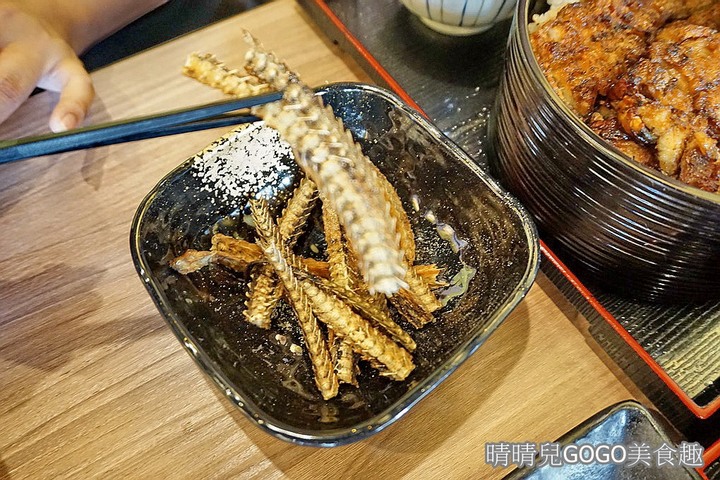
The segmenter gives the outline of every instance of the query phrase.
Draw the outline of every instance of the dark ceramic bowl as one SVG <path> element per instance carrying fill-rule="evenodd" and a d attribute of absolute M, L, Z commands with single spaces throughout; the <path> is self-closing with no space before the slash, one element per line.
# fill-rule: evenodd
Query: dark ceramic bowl
<path fill-rule="evenodd" d="M 570 263 L 584 279 L 594 280 L 616 291 L 642 299 L 674 301 L 717 299 L 720 291 L 720 196 L 689 186 L 635 162 L 599 137 L 567 107 L 549 85 L 532 51 L 528 34 L 528 23 L 531 15 L 547 9 L 544 0 L 519 0 L 510 36 L 506 64 L 492 129 L 496 154 L 492 167 L 502 183 L 514 193 L 535 217 L 539 230 L 553 248 L 565 253 Z"/>
<path fill-rule="evenodd" d="M 408 329 L 419 345 L 413 356 L 416 368 L 405 382 L 390 381 L 362 365 L 358 389 L 343 385 L 337 398 L 324 402 L 314 386 L 308 358 L 293 353 L 281 336 L 300 346 L 304 344 L 290 308 L 285 304 L 275 314 L 272 331 L 260 329 L 243 321 L 246 282 L 239 274 L 214 266 L 184 277 L 168 267 L 169 260 L 189 248 L 209 249 L 211 235 L 217 231 L 253 239 L 253 230 L 244 221 L 249 197 L 259 190 L 271 195 L 277 207 L 297 183 L 299 172 L 287 149 L 260 124 L 238 129 L 179 166 L 157 185 L 139 207 L 131 230 L 131 251 L 138 272 L 158 308 L 182 344 L 226 396 L 260 427 L 283 440 L 318 446 L 333 446 L 358 440 L 375 433 L 399 418 L 450 374 L 482 344 L 525 295 L 537 274 L 538 248 L 534 226 L 521 206 L 424 118 L 385 90 L 365 85 L 343 84 L 326 87 L 322 94 L 394 186 L 404 202 L 417 237 L 419 263 L 435 263 L 446 269 L 444 276 L 455 285 L 440 294 L 448 302 L 437 314 L 437 320 L 422 330 Z M 317 215 L 312 217 L 298 248 L 302 255 L 314 256 L 312 245 L 323 242 Z M 230 169 L 226 150 L 233 149 L 243 158 Z"/>

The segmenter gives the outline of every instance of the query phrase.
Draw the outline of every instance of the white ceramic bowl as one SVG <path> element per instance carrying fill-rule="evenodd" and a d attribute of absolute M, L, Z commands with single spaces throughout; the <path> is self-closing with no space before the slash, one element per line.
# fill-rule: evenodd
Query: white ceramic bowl
<path fill-rule="evenodd" d="M 495 24 L 512 16 L 517 0 L 401 0 L 401 2 L 425 24 L 437 32 L 449 35 L 470 35 L 482 32 L 489 29 Z"/>

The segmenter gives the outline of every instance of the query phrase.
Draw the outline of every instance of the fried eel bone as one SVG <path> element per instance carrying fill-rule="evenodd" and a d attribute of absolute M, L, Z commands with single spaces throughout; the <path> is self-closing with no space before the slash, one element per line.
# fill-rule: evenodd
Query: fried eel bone
<path fill-rule="evenodd" d="M 271 323 L 271 316 L 278 302 L 282 296 L 282 286 L 275 275 L 272 266 L 265 264 L 260 267 L 259 271 L 251 280 L 248 291 L 248 298 L 244 315 L 249 322 L 262 328 L 269 328 Z M 300 227 L 305 223 L 317 198 L 317 189 L 313 182 L 307 178 L 303 178 L 293 194 L 282 214 L 279 224 L 279 234 L 287 247 L 292 248 L 295 244 L 302 231 Z"/>
<path fill-rule="evenodd" d="M 358 386 L 357 376 L 358 372 L 358 368 L 355 353 L 351 343 L 334 333 L 332 329 L 328 327 L 328 342 L 330 351 L 336 374 L 340 383 L 350 384 L 356 387 Z"/>
<path fill-rule="evenodd" d="M 339 336 L 350 341 L 354 349 L 366 357 L 373 358 L 382 364 L 385 369 L 381 374 L 395 380 L 404 380 L 414 368 L 410 354 L 403 348 L 381 333 L 366 320 L 357 314 L 341 300 L 317 287 L 311 280 L 298 278 L 293 270 L 301 268 L 300 263 L 282 244 L 265 202 L 261 200 L 253 200 L 251 204 L 253 217 L 259 237 L 258 241 L 267 259 L 274 267 L 278 276 L 282 281 L 293 302 L 307 300 L 317 318 L 328 326 Z"/>
<path fill-rule="evenodd" d="M 283 100 L 252 110 L 292 145 L 296 160 L 305 172 L 307 185 L 316 182 L 323 195 L 324 219 L 328 263 L 297 257 L 291 252 L 310 211 L 312 200 L 297 209 L 292 202 L 303 195 L 299 187 L 276 226 L 264 201 L 250 201 L 259 239 L 256 244 L 219 234 L 213 235 L 211 251 L 188 250 L 170 264 L 181 273 L 189 273 L 214 263 L 248 274 L 249 266 L 256 266 L 249 285 L 249 298 L 244 313 L 250 322 L 262 328 L 269 328 L 271 314 L 283 293 L 296 312 L 313 368 L 316 384 L 325 400 L 337 396 L 340 381 L 357 386 L 356 354 L 393 380 L 404 380 L 415 369 L 410 352 L 417 348 L 412 337 L 394 322 L 387 308 L 386 295 L 395 297 L 399 312 L 418 328 L 433 320 L 432 312 L 440 306 L 430 289 L 444 284 L 437 279 L 440 272 L 434 265 L 415 265 L 415 241 L 409 220 L 396 191 L 380 171 L 365 155 L 341 122 L 288 67 L 246 34 L 252 47 L 246 57 L 245 71 L 230 70 L 211 55 L 193 55 L 188 58 L 184 74 L 232 95 L 247 96 L 270 90 L 283 90 Z M 327 326 L 327 341 L 318 320 Z"/>
<path fill-rule="evenodd" d="M 247 73 L 229 69 L 211 54 L 200 54 L 194 53 L 189 55 L 183 68 L 183 73 L 187 76 L 196 80 L 206 85 L 220 90 L 226 94 L 238 97 L 254 96 L 271 91 L 273 89 L 269 85 L 258 80 L 256 76 Z"/>
<path fill-rule="evenodd" d="M 300 82 L 290 70 L 272 54 L 265 51 L 248 35 L 252 48 L 248 51 L 246 69 L 284 93 L 281 101 L 259 107 L 252 110 L 272 127 L 292 146 L 296 160 L 309 178 L 313 180 L 336 212 L 357 255 L 365 279 L 371 292 L 378 292 L 390 295 L 407 286 L 404 279 L 406 268 L 396 229 L 397 223 L 389 213 L 389 208 L 383 197 L 374 193 L 383 191 L 372 165 L 342 123 L 312 90 Z"/>
<path fill-rule="evenodd" d="M 254 243 L 217 233 L 213 237 L 211 251 L 201 251 L 190 249 L 170 262 L 170 266 L 181 274 L 193 273 L 210 264 L 218 263 L 243 274 L 250 264 L 264 261 L 263 253 L 259 246 Z M 436 278 L 443 271 L 433 264 L 421 264 L 414 267 L 418 275 L 433 288 L 447 285 Z M 330 278 L 328 262 L 299 257 L 299 261 L 303 263 L 303 268 L 317 277 Z"/>
<path fill-rule="evenodd" d="M 253 219 L 259 236 L 258 242 L 264 254 L 275 269 L 285 287 L 301 328 L 312 364 L 316 383 L 324 399 L 327 400 L 337 395 L 339 385 L 325 337 L 319 325 L 315 314 L 312 308 L 309 295 L 299 287 L 289 264 L 285 259 L 283 252 L 286 248 L 277 228 L 272 220 L 267 203 L 263 201 L 251 201 Z"/>
<path fill-rule="evenodd" d="M 331 281 L 340 288 L 351 289 L 353 284 L 357 284 L 355 273 L 349 267 L 345 247 L 343 243 L 341 227 L 336 213 L 328 207 L 327 202 L 323 201 L 322 208 L 323 226 Z M 328 329 L 328 340 L 338 380 L 343 383 L 357 384 L 355 372 L 356 368 L 356 359 L 352 346 L 347 340 L 335 335 L 333 329 Z"/>

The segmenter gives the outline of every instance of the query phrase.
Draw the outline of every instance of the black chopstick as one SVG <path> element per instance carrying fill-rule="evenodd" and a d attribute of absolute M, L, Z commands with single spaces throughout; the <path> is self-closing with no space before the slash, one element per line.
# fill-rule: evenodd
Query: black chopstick
<path fill-rule="evenodd" d="M 281 91 L 256 96 L 222 101 L 173 111 L 165 113 L 81 128 L 57 134 L 50 134 L 4 141 L 0 142 L 0 164 L 37 156 L 59 153 L 181 133 L 257 121 L 257 117 L 245 114 L 225 114 L 230 111 L 247 109 L 251 107 L 279 100 L 282 96 Z"/>

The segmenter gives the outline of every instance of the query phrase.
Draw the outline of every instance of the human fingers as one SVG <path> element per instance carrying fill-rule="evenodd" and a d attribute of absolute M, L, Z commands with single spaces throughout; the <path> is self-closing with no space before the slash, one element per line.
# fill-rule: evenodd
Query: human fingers
<path fill-rule="evenodd" d="M 51 131 L 60 132 L 79 126 L 85 118 L 94 97 L 94 90 L 91 79 L 80 60 L 73 55 L 66 57 L 58 63 L 40 83 L 40 85 L 50 89 L 60 91 L 60 98 L 50 117 L 49 124 Z"/>
<path fill-rule="evenodd" d="M 41 76 L 43 65 L 33 51 L 28 51 L 21 43 L 12 43 L 0 49 L 0 123 L 6 119 L 29 97 Z"/>

